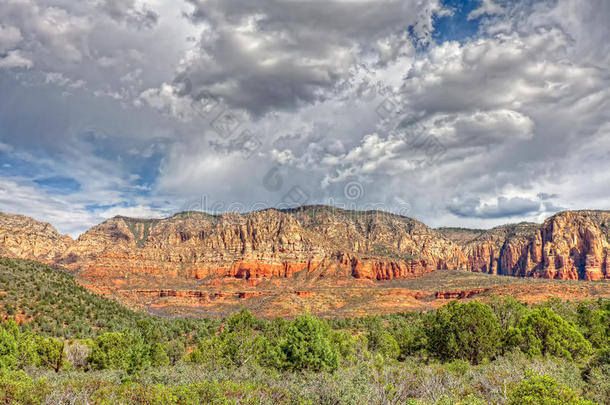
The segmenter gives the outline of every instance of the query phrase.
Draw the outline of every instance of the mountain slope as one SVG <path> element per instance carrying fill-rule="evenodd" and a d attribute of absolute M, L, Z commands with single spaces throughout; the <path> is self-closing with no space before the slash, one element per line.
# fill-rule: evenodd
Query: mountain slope
<path fill-rule="evenodd" d="M 610 248 L 610 211 L 578 211 L 557 213 L 542 224 L 524 223 L 501 226 L 486 231 L 449 228 L 434 230 L 413 219 L 376 211 L 358 212 L 322 206 L 312 206 L 282 211 L 272 209 L 244 214 L 209 215 L 195 212 L 181 213 L 169 218 L 150 220 L 116 217 L 97 225 L 75 240 L 58 234 L 51 226 L 23 216 L 0 215 L 0 255 L 36 260 L 73 271 L 81 284 L 98 293 L 111 294 L 135 305 L 144 306 L 154 312 L 174 302 L 205 315 L 251 298 L 270 313 L 285 313 L 297 308 L 324 311 L 357 306 L 356 296 L 364 307 L 374 294 L 370 291 L 383 289 L 405 280 L 440 270 L 462 270 L 491 274 L 566 280 L 598 280 L 610 278 L 608 252 Z M 402 298 L 388 296 L 376 302 L 404 301 L 399 308 L 420 306 L 418 299 L 438 293 L 448 297 L 454 294 L 438 290 L 422 292 L 401 291 Z M 353 291 L 342 298 L 340 291 Z M 312 298 L 304 305 L 304 297 Z"/>
<path fill-rule="evenodd" d="M 4 256 L 30 259 L 50 263 L 60 261 L 63 253 L 73 244 L 73 240 L 67 235 L 60 235 L 53 226 L 47 223 L 39 222 L 23 215 L 13 215 L 0 213 L 0 256 Z"/>
<path fill-rule="evenodd" d="M 37 262 L 17 259 L 0 258 L 0 316 L 14 318 L 31 331 L 49 336 L 55 336 L 67 338 L 79 338 L 92 337 L 107 331 L 118 331 L 137 328 L 142 321 L 151 324 L 160 333 L 171 333 L 170 329 L 179 334 L 207 329 L 209 321 L 184 320 L 171 323 L 159 318 L 131 310 L 113 300 L 102 297 L 89 291 L 78 284 L 73 275 Z M 177 326 L 184 329 L 176 331 Z"/>
<path fill-rule="evenodd" d="M 178 283 L 182 278 L 231 277 L 242 279 L 257 279 L 273 277 L 288 277 L 305 270 L 309 272 L 324 266 L 324 274 L 377 280 L 405 277 L 438 269 L 459 268 L 464 260 L 457 245 L 418 221 L 381 212 L 352 212 L 326 207 L 307 207 L 289 211 L 268 210 L 244 214 L 227 214 L 215 216 L 198 213 L 183 213 L 164 220 L 138 220 L 122 217 L 113 218 L 89 230 L 62 253 L 62 261 L 71 269 L 83 271 L 82 278 L 93 280 L 99 277 L 125 278 L 131 273 L 146 274 L 146 278 L 175 279 Z"/>
<path fill-rule="evenodd" d="M 600 211 L 584 210 L 560 212 L 545 220 L 543 224 L 525 223 L 507 225 L 494 228 L 461 245 L 464 254 L 468 259 L 467 270 L 496 274 L 525 277 L 535 277 L 555 279 L 586 280 L 599 280 L 610 277 L 609 241 L 610 237 L 610 211 Z"/>

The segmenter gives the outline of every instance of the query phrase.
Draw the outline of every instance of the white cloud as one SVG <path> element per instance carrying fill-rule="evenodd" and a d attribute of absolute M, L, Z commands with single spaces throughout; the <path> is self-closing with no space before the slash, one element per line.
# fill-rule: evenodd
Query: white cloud
<path fill-rule="evenodd" d="M 152 208 L 148 206 L 136 205 L 138 206 L 129 206 L 125 207 L 119 206 L 110 208 L 104 211 L 98 212 L 98 215 L 103 218 L 111 218 L 117 216 L 123 216 L 135 218 L 162 218 L 166 216 L 166 212 L 160 211 Z"/>
<path fill-rule="evenodd" d="M 490 15 L 499 14 L 503 11 L 502 7 L 497 4 L 492 0 L 481 0 L 481 3 L 479 7 L 468 14 L 467 19 L 470 20 L 476 19 L 484 15 Z"/>
<path fill-rule="evenodd" d="M 20 31 L 17 27 L 11 26 L 5 26 L 0 23 L 0 52 L 5 52 L 14 48 L 23 38 Z"/>
<path fill-rule="evenodd" d="M 23 56 L 19 50 L 10 50 L 4 57 L 0 57 L 0 68 L 4 68 L 8 69 L 15 68 L 30 68 L 33 66 L 33 62 L 29 59 Z"/>
<path fill-rule="evenodd" d="M 77 237 L 81 233 L 91 226 L 97 223 L 98 218 L 87 212 L 83 208 L 57 196 L 51 196 L 25 183 L 2 178 L 0 178 L 0 211 L 6 213 L 26 215 L 43 222 L 50 222 L 57 228 L 59 232 L 66 233 L 73 237 Z"/>

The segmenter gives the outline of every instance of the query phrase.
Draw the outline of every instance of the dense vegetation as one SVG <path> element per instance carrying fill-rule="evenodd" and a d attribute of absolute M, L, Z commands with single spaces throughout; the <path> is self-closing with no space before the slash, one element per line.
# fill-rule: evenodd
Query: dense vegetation
<path fill-rule="evenodd" d="M 70 276 L 37 263 L 0 259 L 1 310 L 7 317 L 0 327 L 0 400 L 6 403 L 51 404 L 196 404 L 200 403 L 373 404 L 610 404 L 610 300 L 575 303 L 552 300 L 532 308 L 509 298 L 496 298 L 488 304 L 472 301 L 464 303 L 454 301 L 435 311 L 326 321 L 305 314 L 293 320 L 261 320 L 244 310 L 221 321 L 162 319 L 136 313 L 79 288 Z"/>
<path fill-rule="evenodd" d="M 21 321 L 25 321 L 23 329 L 46 336 L 61 337 L 65 339 L 94 337 L 107 331 L 126 331 L 138 328 L 138 324 L 145 324 L 147 328 L 159 331 L 166 340 L 173 339 L 188 333 L 196 340 L 206 335 L 211 327 L 217 326 L 218 322 L 213 320 L 178 319 L 170 320 L 132 311 L 114 301 L 92 293 L 78 284 L 73 276 L 67 273 L 36 262 L 4 258 L 0 258 L 0 305 L 3 314 Z"/>

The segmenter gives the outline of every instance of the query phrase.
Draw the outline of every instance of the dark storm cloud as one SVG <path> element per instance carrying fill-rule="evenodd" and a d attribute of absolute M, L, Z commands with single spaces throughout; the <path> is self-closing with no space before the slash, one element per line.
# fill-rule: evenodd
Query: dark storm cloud
<path fill-rule="evenodd" d="M 291 110 L 327 97 L 326 92 L 356 64 L 363 55 L 380 56 L 379 41 L 404 34 L 410 29 L 415 35 L 414 41 L 428 41 L 432 28 L 432 17 L 441 10 L 437 1 L 427 2 L 397 0 L 345 2 L 340 0 L 297 2 L 270 0 L 238 1 L 232 0 L 190 1 L 195 8 L 189 18 L 203 27 L 198 54 L 192 57 L 184 66 L 178 81 L 189 79 L 195 93 L 205 91 L 224 100 L 229 106 L 245 110 L 257 116 L 273 110 Z"/>

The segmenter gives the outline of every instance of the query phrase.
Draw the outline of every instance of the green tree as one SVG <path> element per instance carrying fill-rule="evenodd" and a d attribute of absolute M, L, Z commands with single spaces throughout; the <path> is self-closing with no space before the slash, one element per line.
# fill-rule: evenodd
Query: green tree
<path fill-rule="evenodd" d="M 230 332 L 228 330 L 221 333 L 219 337 L 221 342 L 221 348 L 222 355 L 225 360 L 229 361 L 231 366 L 237 367 L 241 367 L 252 361 L 257 361 L 263 352 L 267 342 L 265 338 L 256 334 L 249 328 L 244 330 L 238 330 Z"/>
<path fill-rule="evenodd" d="M 336 331 L 333 331 L 331 335 L 331 343 L 337 350 L 340 356 L 343 361 L 350 364 L 356 364 L 357 361 L 362 358 L 368 356 L 368 342 L 365 336 L 355 336 L 345 330 L 340 330 Z"/>
<path fill-rule="evenodd" d="M 294 321 L 290 322 L 285 335 L 277 345 L 273 345 L 270 350 L 273 363 L 278 367 L 295 370 L 328 371 L 335 371 L 338 367 L 338 352 L 331 342 L 331 330 L 326 321 L 307 315 L 297 317 Z"/>
<path fill-rule="evenodd" d="M 368 341 L 368 346 L 369 350 L 374 351 L 382 355 L 387 358 L 395 359 L 399 356 L 400 352 L 400 348 L 398 343 L 394 337 L 390 333 L 383 329 L 374 329 L 368 333 L 367 337 Z"/>
<path fill-rule="evenodd" d="M 493 358 L 497 352 L 501 335 L 500 327 L 495 315 L 488 305 L 475 301 L 464 304 L 454 301 L 437 310 L 427 321 L 426 332 L 428 343 L 428 350 L 438 358 L 445 361 L 458 358 L 467 360 L 474 364 L 478 364 L 485 359 Z"/>
<path fill-rule="evenodd" d="M 554 379 L 547 375 L 540 376 L 532 376 L 520 382 L 509 394 L 509 405 L 594 405 L 594 403 L 581 398 L 572 390 L 568 387 L 561 385 Z"/>
<path fill-rule="evenodd" d="M 39 338 L 36 343 L 36 350 L 39 361 L 41 365 L 52 369 L 56 372 L 59 372 L 64 362 L 64 343 L 63 341 L 51 338 Z"/>
<path fill-rule="evenodd" d="M 577 310 L 578 314 L 578 324 L 585 338 L 590 341 L 595 348 L 599 348 L 610 347 L 610 311 L 592 308 L 590 303 L 580 303 Z"/>
<path fill-rule="evenodd" d="M 519 345 L 524 352 L 532 356 L 539 355 L 547 355 L 566 358 L 571 360 L 581 359 L 591 354 L 592 350 L 591 343 L 587 341 L 574 325 L 568 322 L 563 319 L 549 308 L 540 308 L 531 312 L 522 318 L 517 327 L 513 341 Z"/>
<path fill-rule="evenodd" d="M 508 296 L 493 296 L 489 304 L 496 317 L 502 330 L 507 330 L 512 327 L 516 327 L 521 318 L 528 312 L 528 308 L 512 297 Z"/>
<path fill-rule="evenodd" d="M 233 314 L 227 319 L 226 324 L 228 332 L 235 332 L 254 329 L 258 323 L 257 319 L 246 309 L 242 309 L 240 312 Z"/>
<path fill-rule="evenodd" d="M 129 342 L 127 337 L 125 334 L 117 332 L 107 332 L 95 338 L 89 358 L 89 363 L 92 368 L 100 370 L 109 368 L 120 369 L 126 368 L 129 351 Z"/>
<path fill-rule="evenodd" d="M 223 343 L 219 337 L 215 335 L 209 337 L 198 344 L 197 348 L 190 352 L 186 357 L 186 361 L 192 363 L 208 363 L 217 364 L 223 362 Z"/>
<path fill-rule="evenodd" d="M 408 321 L 398 322 L 394 322 L 392 325 L 392 333 L 398 344 L 400 349 L 400 354 L 399 359 L 404 359 L 424 350 L 427 346 L 426 335 L 422 317 L 420 317 Z"/>
<path fill-rule="evenodd" d="M 130 344 L 129 349 L 125 358 L 124 368 L 128 374 L 132 375 L 137 374 L 151 366 L 151 357 L 150 355 L 151 347 L 147 345 L 142 341 L 137 341 Z"/>
<path fill-rule="evenodd" d="M 154 367 L 166 366 L 170 364 L 170 359 L 163 345 L 159 343 L 153 343 L 150 347 L 150 351 L 149 353 L 151 364 Z"/>
<path fill-rule="evenodd" d="M 17 362 L 16 364 L 17 368 L 22 368 L 26 366 L 40 366 L 40 359 L 37 350 L 38 336 L 29 332 L 25 332 L 20 334 L 19 341 L 18 340 Z"/>
<path fill-rule="evenodd" d="M 180 360 L 185 356 L 186 350 L 184 343 L 180 340 L 176 339 L 165 344 L 165 351 L 169 359 L 169 364 L 173 366 Z"/>

